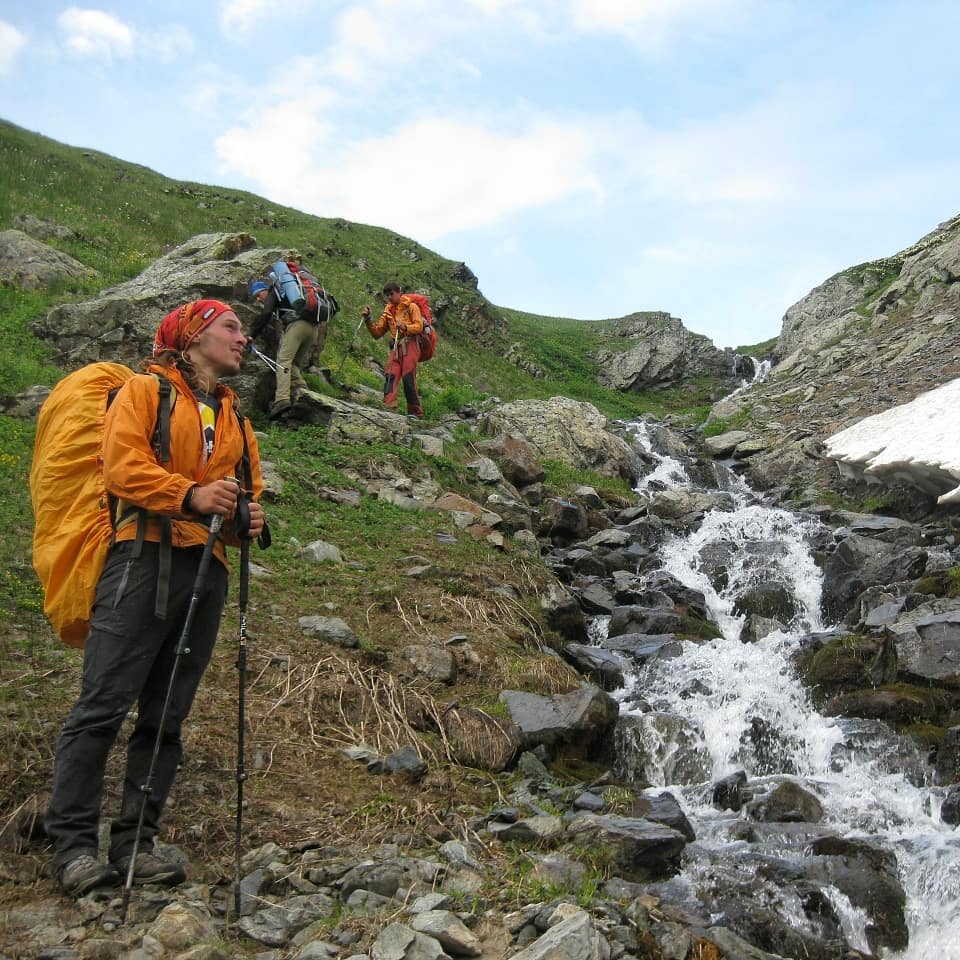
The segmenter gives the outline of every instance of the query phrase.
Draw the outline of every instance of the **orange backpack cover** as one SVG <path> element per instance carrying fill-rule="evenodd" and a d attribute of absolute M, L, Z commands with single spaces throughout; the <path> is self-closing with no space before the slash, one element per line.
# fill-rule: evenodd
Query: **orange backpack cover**
<path fill-rule="evenodd" d="M 39 413 L 30 478 L 30 490 L 34 513 L 33 564 L 45 592 L 44 612 L 64 642 L 73 647 L 83 647 L 89 628 L 96 588 L 113 535 L 111 511 L 102 476 L 101 449 L 105 416 L 111 393 L 136 374 L 129 368 L 119 363 L 97 362 L 79 369 L 61 380 L 46 399 Z"/>

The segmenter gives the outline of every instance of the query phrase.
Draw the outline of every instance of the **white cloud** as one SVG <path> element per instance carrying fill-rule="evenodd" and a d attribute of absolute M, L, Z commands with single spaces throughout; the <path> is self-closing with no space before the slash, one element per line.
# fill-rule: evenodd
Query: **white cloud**
<path fill-rule="evenodd" d="M 275 8 L 276 4 L 270 0 L 222 0 L 219 12 L 219 21 L 221 30 L 225 33 L 235 33 L 246 34 L 251 32 L 259 24 L 263 24 L 267 19 L 267 12 Z"/>
<path fill-rule="evenodd" d="M 456 231 L 488 225 L 526 208 L 552 203 L 580 193 L 603 195 L 597 180 L 589 169 L 590 140 L 574 141 L 565 125 L 542 122 L 533 124 L 524 132 L 512 135 L 453 119 L 435 118 L 409 123 L 383 138 L 353 143 L 338 156 L 335 164 L 313 166 L 312 157 L 329 138 L 330 129 L 316 120 L 305 123 L 299 103 L 278 108 L 254 128 L 235 128 L 217 140 L 217 151 L 225 167 L 251 177 L 268 198 L 320 215 L 342 216 L 368 223 L 386 223 L 425 242 Z M 288 131 L 283 164 L 277 164 L 271 152 L 256 148 L 281 130 Z M 289 124 L 300 123 L 293 144 L 289 142 Z"/>
<path fill-rule="evenodd" d="M 185 26 L 173 24 L 161 28 L 148 34 L 138 34 L 137 38 L 147 54 L 153 59 L 163 62 L 172 62 L 193 52 L 195 45 L 194 36 Z"/>
<path fill-rule="evenodd" d="M 721 29 L 732 24 L 754 0 L 572 0 L 573 26 L 583 32 L 623 34 L 640 46 L 652 50 L 658 50 L 676 36 L 682 37 L 692 26 L 698 29 Z"/>
<path fill-rule="evenodd" d="M 25 43 L 25 38 L 14 26 L 4 21 L 0 21 L 0 75 L 11 72 L 16 62 L 17 57 Z"/>
<path fill-rule="evenodd" d="M 389 52 L 388 33 L 383 18 L 376 15 L 369 9 L 357 6 L 346 10 L 337 21 L 336 40 L 330 49 L 330 55 L 326 62 L 330 72 L 345 79 L 356 82 L 365 76 L 370 62 L 374 60 L 378 63 Z"/>
<path fill-rule="evenodd" d="M 125 58 L 132 54 L 134 43 L 134 33 L 126 24 L 103 11 L 70 7 L 61 14 L 58 19 L 59 26 L 65 35 L 64 44 L 68 52 L 79 57 L 90 57 L 110 62 L 114 57 Z"/>

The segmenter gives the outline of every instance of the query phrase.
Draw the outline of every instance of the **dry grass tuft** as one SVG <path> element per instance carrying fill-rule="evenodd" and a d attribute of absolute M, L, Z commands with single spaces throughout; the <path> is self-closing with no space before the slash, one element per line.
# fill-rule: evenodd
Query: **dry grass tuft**
<path fill-rule="evenodd" d="M 512 723 L 498 720 L 478 708 L 467 707 L 454 703 L 441 713 L 440 720 L 441 729 L 452 753 L 451 759 L 460 765 L 500 772 L 507 768 L 519 746 L 517 733 Z"/>

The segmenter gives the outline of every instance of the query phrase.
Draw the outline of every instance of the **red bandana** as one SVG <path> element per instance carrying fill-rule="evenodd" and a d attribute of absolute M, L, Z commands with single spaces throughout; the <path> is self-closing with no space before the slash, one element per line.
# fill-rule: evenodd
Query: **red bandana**
<path fill-rule="evenodd" d="M 157 330 L 153 350 L 154 357 L 166 351 L 179 353 L 187 349 L 196 337 L 220 315 L 233 309 L 219 300 L 198 300 L 186 304 L 172 311 L 165 316 Z"/>

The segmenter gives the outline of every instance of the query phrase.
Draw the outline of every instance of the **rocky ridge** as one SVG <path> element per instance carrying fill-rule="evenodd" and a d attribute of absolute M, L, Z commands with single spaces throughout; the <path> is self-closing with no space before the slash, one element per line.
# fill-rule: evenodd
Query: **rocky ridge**
<path fill-rule="evenodd" d="M 763 381 L 714 406 L 709 422 L 744 432 L 737 442 L 750 441 L 737 455 L 755 486 L 795 496 L 814 496 L 813 489 L 850 489 L 824 452 L 824 441 L 862 418 L 914 399 L 921 393 L 960 377 L 960 283 L 960 218 L 952 218 L 916 244 L 889 259 L 856 267 L 834 276 L 788 310 L 774 354 L 779 361 Z M 737 444 L 714 438 L 714 446 L 731 455 Z"/>

